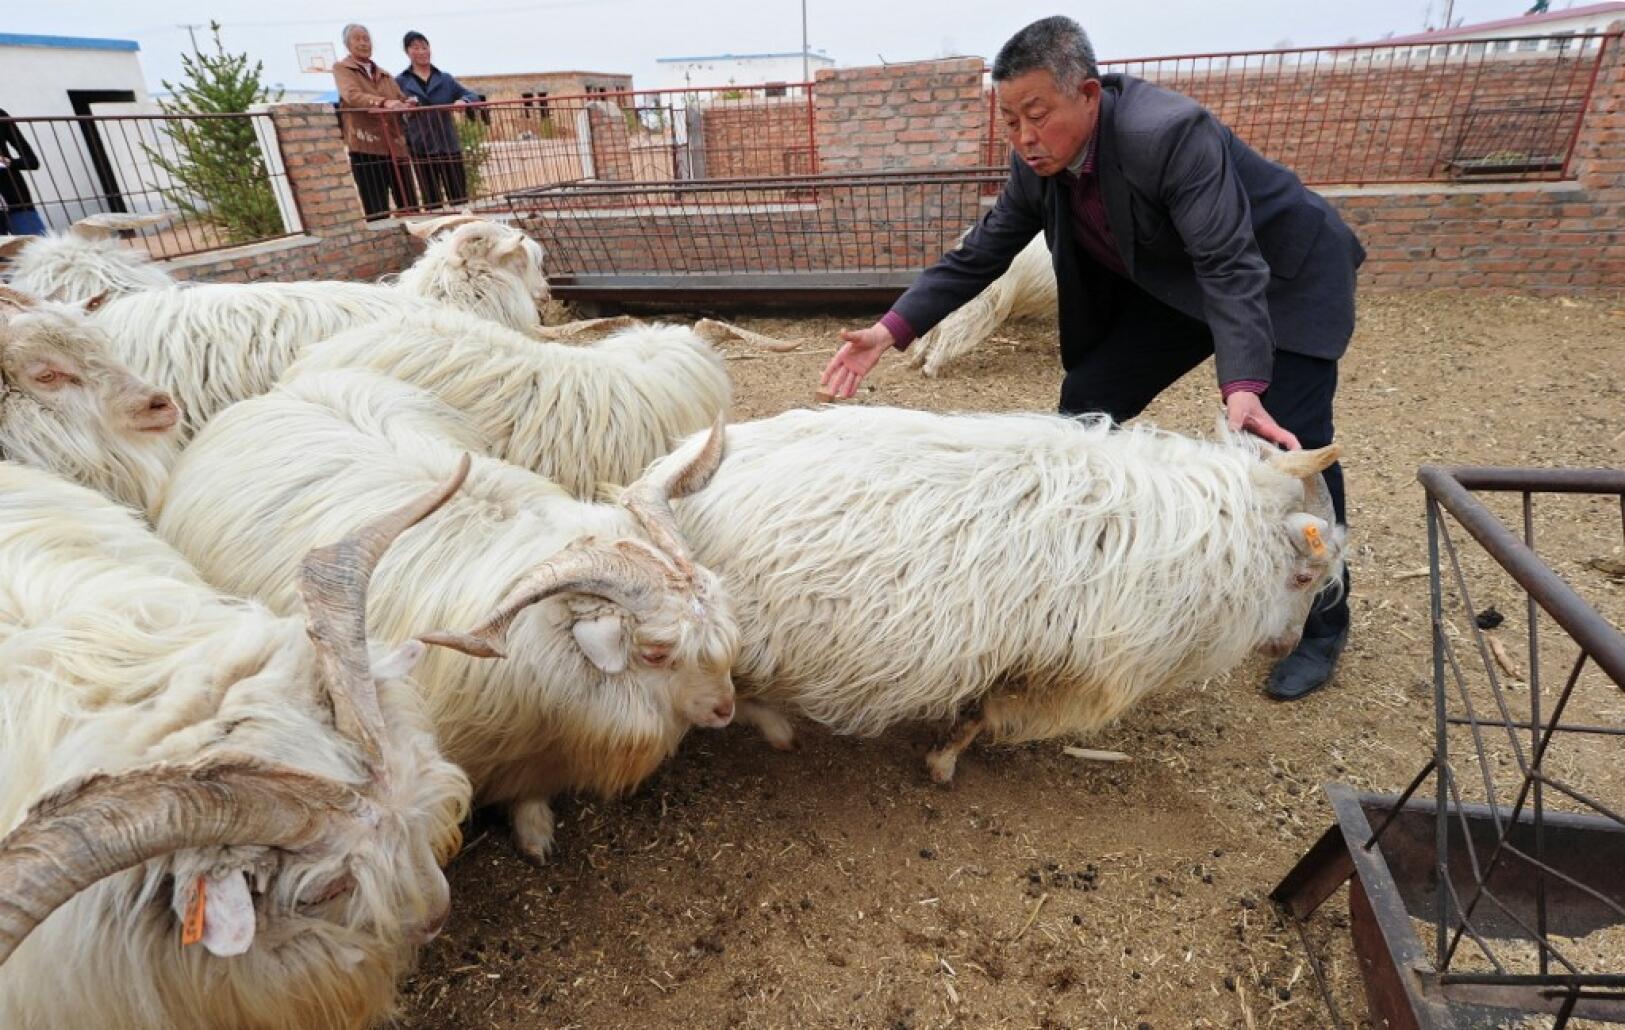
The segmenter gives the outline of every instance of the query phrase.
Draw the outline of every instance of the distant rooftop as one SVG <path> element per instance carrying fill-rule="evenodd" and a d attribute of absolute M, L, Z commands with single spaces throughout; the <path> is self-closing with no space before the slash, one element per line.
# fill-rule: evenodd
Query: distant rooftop
<path fill-rule="evenodd" d="M 141 48 L 136 41 L 119 39 L 0 33 L 0 46 L 13 46 L 70 49 L 120 51 L 137 51 Z"/>
<path fill-rule="evenodd" d="M 701 61 L 779 58 L 798 58 L 804 56 L 800 50 L 790 52 L 733 54 L 729 53 L 709 55 L 678 57 L 656 58 L 657 63 L 679 63 Z M 805 57 L 833 61 L 829 55 L 820 51 L 807 50 Z M 1625 7 L 1625 2 L 1619 6 Z"/>
<path fill-rule="evenodd" d="M 1613 13 L 1625 20 L 1625 2 L 1605 2 L 1534 14 L 1438 29 L 1380 40 L 1385 43 L 1414 43 L 1445 39 L 1465 38 L 1508 29 L 1529 29 L 1529 35 L 1543 35 L 1550 23 Z"/>

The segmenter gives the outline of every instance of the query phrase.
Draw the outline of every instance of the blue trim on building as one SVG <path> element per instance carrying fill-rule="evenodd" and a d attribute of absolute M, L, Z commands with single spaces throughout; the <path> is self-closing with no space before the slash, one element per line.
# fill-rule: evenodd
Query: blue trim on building
<path fill-rule="evenodd" d="M 774 58 L 798 58 L 803 56 L 801 52 L 782 52 L 778 53 L 722 54 L 685 57 L 656 58 L 656 63 L 677 63 L 699 61 L 749 59 Z M 806 56 L 812 59 L 834 60 L 826 54 L 809 50 Z"/>
<path fill-rule="evenodd" d="M 119 51 L 136 51 L 140 49 L 139 43 L 133 40 L 42 35 L 0 33 L 0 46 L 24 46 L 50 48 Z"/>

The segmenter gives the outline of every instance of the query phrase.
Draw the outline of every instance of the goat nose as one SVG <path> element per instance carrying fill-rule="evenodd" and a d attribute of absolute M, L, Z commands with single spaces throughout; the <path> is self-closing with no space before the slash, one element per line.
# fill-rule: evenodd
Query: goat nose
<path fill-rule="evenodd" d="M 735 708 L 733 700 L 729 700 L 717 703 L 713 709 L 713 713 L 720 722 L 724 724 L 732 720 Z"/>
<path fill-rule="evenodd" d="M 159 392 L 152 395 L 149 401 L 149 410 L 158 411 L 162 411 L 174 407 L 174 403 L 171 397 L 167 393 Z"/>

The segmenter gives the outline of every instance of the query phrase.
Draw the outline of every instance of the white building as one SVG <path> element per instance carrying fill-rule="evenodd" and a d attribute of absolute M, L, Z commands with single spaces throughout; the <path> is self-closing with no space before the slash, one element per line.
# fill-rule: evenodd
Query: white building
<path fill-rule="evenodd" d="M 834 68 L 836 61 L 823 52 L 810 50 L 804 55 L 800 52 L 738 54 L 661 58 L 657 59 L 656 89 L 681 89 L 756 85 L 770 83 L 798 83 L 811 79 L 819 69 Z"/>
<path fill-rule="evenodd" d="M 1408 44 L 1437 43 L 1442 50 L 1437 56 L 1487 50 L 1491 53 L 1514 53 L 1567 48 L 1566 37 L 1591 33 L 1600 35 L 1612 22 L 1625 21 L 1625 2 L 1605 2 L 1472 24 L 1467 24 L 1386 39 L 1381 43 Z M 1491 41 L 1476 48 L 1465 42 L 1455 42 L 1464 40 Z M 1598 40 L 1591 40 L 1588 46 L 1597 47 Z M 1529 37 L 1553 37 L 1541 40 Z"/>

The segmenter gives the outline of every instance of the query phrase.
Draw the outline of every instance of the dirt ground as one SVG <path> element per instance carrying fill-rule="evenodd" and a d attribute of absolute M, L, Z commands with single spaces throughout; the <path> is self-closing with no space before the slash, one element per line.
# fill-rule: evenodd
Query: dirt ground
<path fill-rule="evenodd" d="M 1493 299 L 1460 295 L 1365 296 L 1358 331 L 1342 371 L 1338 418 L 1351 503 L 1354 634 L 1334 686 L 1293 705 L 1273 704 L 1258 692 L 1266 664 L 1251 661 L 1225 681 L 1165 691 L 1086 743 L 1132 755 L 1126 764 L 1085 763 L 1062 752 L 1063 742 L 966 753 L 952 789 L 930 784 L 922 760 L 940 728 L 920 725 L 873 740 L 837 738 L 802 724 L 799 752 L 778 754 L 745 727 L 691 734 L 677 757 L 629 799 L 562 799 L 556 859 L 540 870 L 519 860 L 498 818 L 479 816 L 451 870 L 455 914 L 406 986 L 402 1026 L 432 1030 L 483 1027 L 1331 1027 L 1297 931 L 1279 924 L 1265 896 L 1332 819 L 1320 783 L 1397 792 L 1424 765 L 1433 742 L 1423 493 L 1414 476 L 1421 463 L 1620 467 L 1625 461 L 1625 297 Z M 889 358 L 857 402 L 941 410 L 1051 410 L 1060 384 L 1051 325 L 1009 325 L 988 345 L 931 380 Z M 844 319 L 740 319 L 749 328 L 806 342 L 786 356 L 730 349 L 738 420 L 806 405 Z M 1540 552 L 1616 626 L 1625 621 L 1625 582 L 1583 562 L 1621 557 L 1620 512 L 1610 502 L 1538 500 Z M 1369 1025 L 1341 892 L 1318 912 L 1307 929 L 1347 1026 Z M 1515 664 L 1523 662 L 1523 599 L 1459 533 L 1478 609 L 1494 603 L 1509 619 L 1498 632 Z M 1192 373 L 1146 414 L 1159 425 L 1207 435 L 1217 411 L 1210 364 Z M 1618 737 L 1566 740 L 1564 768 L 1619 804 Z M 1576 720 L 1625 722 L 1625 701 L 1596 673 L 1582 682 Z M 1567 667 L 1557 648 L 1545 658 L 1547 709 Z"/>

